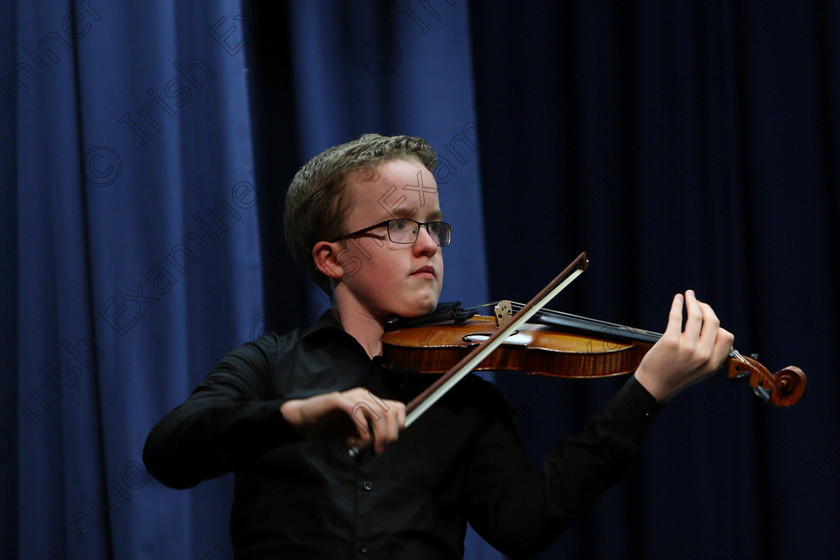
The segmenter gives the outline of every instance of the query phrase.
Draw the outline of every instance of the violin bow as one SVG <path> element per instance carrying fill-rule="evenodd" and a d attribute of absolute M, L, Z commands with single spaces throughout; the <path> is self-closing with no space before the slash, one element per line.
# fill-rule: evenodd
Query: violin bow
<path fill-rule="evenodd" d="M 500 345 L 504 342 L 508 335 L 526 322 L 581 274 L 588 267 L 588 260 L 584 251 L 571 263 L 530 301 L 526 304 L 501 328 L 497 329 L 493 334 L 483 341 L 425 390 L 407 404 L 405 427 L 409 426 L 465 376 L 474 369 Z"/>

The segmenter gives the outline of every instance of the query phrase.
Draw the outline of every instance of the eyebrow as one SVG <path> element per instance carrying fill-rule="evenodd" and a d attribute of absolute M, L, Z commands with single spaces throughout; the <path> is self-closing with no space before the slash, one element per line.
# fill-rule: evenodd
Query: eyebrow
<path fill-rule="evenodd" d="M 410 207 L 401 206 L 401 207 L 390 210 L 381 216 L 381 221 L 398 218 L 406 218 L 415 219 L 417 212 L 411 213 L 418 208 L 416 207 Z M 427 221 L 440 221 L 442 218 L 442 212 L 439 210 L 433 210 L 427 217 Z"/>

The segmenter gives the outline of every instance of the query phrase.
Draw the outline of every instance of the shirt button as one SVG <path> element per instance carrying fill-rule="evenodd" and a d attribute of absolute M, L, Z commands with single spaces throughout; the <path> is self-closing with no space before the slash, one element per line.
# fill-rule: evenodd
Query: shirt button
<path fill-rule="evenodd" d="M 364 481 L 362 485 L 362 486 L 365 491 L 371 491 L 373 486 L 371 482 L 367 481 Z"/>

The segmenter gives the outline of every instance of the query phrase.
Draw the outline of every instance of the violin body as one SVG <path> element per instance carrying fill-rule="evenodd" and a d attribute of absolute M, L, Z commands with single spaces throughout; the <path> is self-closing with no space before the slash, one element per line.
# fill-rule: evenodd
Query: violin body
<path fill-rule="evenodd" d="M 627 374 L 636 370 L 645 354 L 662 335 L 656 333 L 567 314 L 543 311 L 545 304 L 588 267 L 586 253 L 581 253 L 564 271 L 514 314 L 510 302 L 498 302 L 493 317 L 463 314 L 464 309 L 436 311 L 424 317 L 392 322 L 382 338 L 384 360 L 398 366 L 442 375 L 406 406 L 406 427 L 410 424 L 469 372 L 474 370 L 513 371 L 558 377 L 589 378 Z M 805 393 L 808 381 L 800 368 L 791 365 L 774 374 L 754 359 L 745 357 L 731 348 L 726 372 L 731 380 L 746 382 L 763 402 L 779 406 L 789 406 L 799 401 Z M 441 323 L 441 318 L 449 315 L 453 320 Z M 526 322 L 536 317 L 538 322 Z"/>
<path fill-rule="evenodd" d="M 525 323 L 504 339 L 500 346 L 474 369 L 496 371 L 519 371 L 528 374 L 569 378 L 576 377 L 600 377 L 627 374 L 635 371 L 644 355 L 653 344 L 644 342 L 613 341 L 587 335 L 559 332 L 548 325 Z M 383 335 L 383 358 L 390 363 L 403 367 L 413 367 L 424 373 L 444 373 L 466 356 L 474 348 L 498 328 L 493 317 L 476 315 L 459 324 L 432 325 L 395 330 Z"/>
<path fill-rule="evenodd" d="M 549 323 L 524 323 L 505 337 L 502 343 L 473 369 L 483 371 L 517 371 L 532 375 L 544 375 L 562 378 L 594 378 L 629 374 L 636 370 L 645 354 L 653 345 L 658 334 L 616 325 L 605 327 L 603 322 L 595 322 L 588 329 L 580 323 L 592 320 L 576 317 L 559 319 L 555 317 Z M 413 368 L 422 373 L 444 374 L 465 359 L 476 347 L 500 328 L 498 317 L 477 315 L 454 323 L 450 321 L 396 329 L 386 332 L 382 338 L 384 360 L 403 368 Z M 807 378 L 799 367 L 789 366 L 775 373 L 771 372 L 753 357 L 744 356 L 732 349 L 726 367 L 728 379 L 746 383 L 763 402 L 783 407 L 795 404 L 803 397 L 807 387 Z M 574 331 L 558 329 L 557 324 L 574 327 Z"/>

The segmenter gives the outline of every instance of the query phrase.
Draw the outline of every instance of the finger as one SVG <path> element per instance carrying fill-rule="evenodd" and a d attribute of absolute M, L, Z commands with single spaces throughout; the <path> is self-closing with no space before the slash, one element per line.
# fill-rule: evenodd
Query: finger
<path fill-rule="evenodd" d="M 347 398 L 355 402 L 352 414 L 360 440 L 367 444 L 372 444 L 375 452 L 380 453 L 389 445 L 397 439 L 399 431 L 404 425 L 404 404 L 397 401 L 386 401 L 378 397 L 364 388 L 356 388 L 343 393 Z"/>
<path fill-rule="evenodd" d="M 373 431 L 373 442 L 375 453 L 382 453 L 391 442 L 391 430 L 390 425 L 393 421 L 390 419 L 391 413 L 383 410 L 378 419 L 372 423 Z"/>
<path fill-rule="evenodd" d="M 678 293 L 674 296 L 669 314 L 669 318 L 665 333 L 672 336 L 679 336 L 682 329 L 684 296 Z"/>
<path fill-rule="evenodd" d="M 380 415 L 378 420 L 373 421 L 369 424 L 370 430 L 371 443 L 375 453 L 380 453 L 384 450 L 386 443 L 385 444 L 386 421 L 384 415 Z"/>
<path fill-rule="evenodd" d="M 352 406 L 352 411 L 350 415 L 353 422 L 356 435 L 364 444 L 368 444 L 374 439 L 376 422 L 381 418 L 381 414 L 377 414 L 368 402 L 361 400 L 357 400 Z M 354 399 L 350 398 L 351 402 Z"/>
<path fill-rule="evenodd" d="M 701 328 L 703 324 L 703 314 L 699 303 L 696 298 L 695 294 L 693 290 L 687 290 L 685 294 L 686 322 L 683 332 L 686 342 L 694 345 L 700 336 Z"/>
<path fill-rule="evenodd" d="M 397 401 L 379 401 L 384 408 L 380 409 L 381 415 L 380 419 L 375 423 L 373 429 L 374 449 L 377 453 L 381 453 L 390 445 L 398 440 L 400 428 L 404 426 L 404 404 Z"/>
<path fill-rule="evenodd" d="M 348 420 L 350 420 L 350 426 L 345 428 L 344 423 L 340 425 L 348 431 L 348 440 L 352 438 L 356 443 L 360 443 L 365 433 L 366 419 L 363 408 L 360 405 L 359 399 L 353 397 L 352 392 L 334 393 L 332 407 L 346 415 Z"/>
<path fill-rule="evenodd" d="M 713 309 L 707 304 L 701 302 L 701 306 L 704 316 L 704 320 L 700 344 L 703 350 L 709 358 L 708 363 L 710 371 L 715 371 L 721 367 L 728 358 L 733 347 L 734 335 L 728 331 L 720 327 L 720 321 Z"/>
<path fill-rule="evenodd" d="M 388 413 L 387 417 L 388 423 L 388 443 L 389 445 L 395 442 L 400 436 L 400 424 L 397 409 L 397 403 L 393 401 L 389 401 L 388 404 L 392 406 Z"/>
<path fill-rule="evenodd" d="M 700 308 L 702 319 L 702 325 L 698 342 L 698 347 L 707 352 L 710 357 L 716 343 L 720 325 L 720 321 L 709 304 L 698 302 Z"/>
<path fill-rule="evenodd" d="M 398 436 L 397 424 L 394 411 L 390 408 L 383 416 L 384 424 L 384 428 L 381 439 L 380 439 L 378 448 L 380 452 L 384 451 L 387 447 L 396 441 Z"/>
<path fill-rule="evenodd" d="M 353 391 L 355 398 L 359 399 L 355 406 L 354 417 L 359 432 L 364 441 L 368 444 L 373 444 L 375 453 L 381 451 L 386 429 L 386 421 L 385 416 L 386 410 L 379 404 L 382 402 L 374 398 L 372 394 L 364 390 Z"/>
<path fill-rule="evenodd" d="M 720 328 L 717 335 L 714 353 L 714 362 L 716 365 L 716 369 L 724 364 L 728 358 L 733 348 L 734 339 L 734 335 L 725 329 Z"/>
<path fill-rule="evenodd" d="M 397 412 L 398 428 L 400 431 L 405 429 L 406 415 L 406 407 L 405 403 L 397 401 L 395 407 Z"/>
<path fill-rule="evenodd" d="M 391 417 L 393 420 L 394 433 L 393 431 L 393 441 L 397 441 L 402 430 L 405 429 L 405 403 L 401 403 L 400 401 L 389 401 L 391 408 Z"/>

